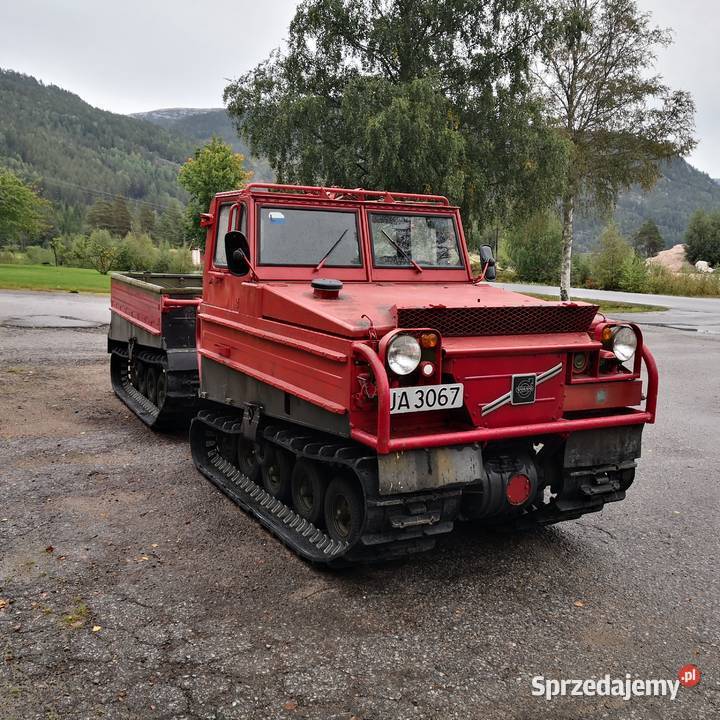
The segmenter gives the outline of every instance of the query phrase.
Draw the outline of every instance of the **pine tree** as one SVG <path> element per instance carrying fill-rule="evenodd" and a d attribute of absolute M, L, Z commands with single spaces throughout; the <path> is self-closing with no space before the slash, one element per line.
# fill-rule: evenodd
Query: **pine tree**
<path fill-rule="evenodd" d="M 132 228 L 132 218 L 124 197 L 118 196 L 112 204 L 112 225 L 110 229 L 113 234 L 120 237 L 124 237 Z"/>
<path fill-rule="evenodd" d="M 164 211 L 161 215 L 156 227 L 156 237 L 160 242 L 164 242 L 174 247 L 181 246 L 185 240 L 185 220 L 182 207 L 177 203 L 173 201 Z"/>
<path fill-rule="evenodd" d="M 113 207 L 111 203 L 105 200 L 97 200 L 90 208 L 86 215 L 86 223 L 91 228 L 111 230 L 114 224 L 114 218 Z"/>
<path fill-rule="evenodd" d="M 644 258 L 648 258 L 653 257 L 665 247 L 664 241 L 656 224 L 653 220 L 646 220 L 633 237 L 633 245 L 638 255 Z"/>
<path fill-rule="evenodd" d="M 141 231 L 152 236 L 154 233 L 156 222 L 156 215 L 154 210 L 149 205 L 143 204 L 140 209 L 138 219 L 139 224 Z"/>

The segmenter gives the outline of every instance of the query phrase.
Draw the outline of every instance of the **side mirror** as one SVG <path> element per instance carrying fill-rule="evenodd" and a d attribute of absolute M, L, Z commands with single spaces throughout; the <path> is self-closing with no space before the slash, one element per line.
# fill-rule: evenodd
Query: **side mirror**
<path fill-rule="evenodd" d="M 487 281 L 495 281 L 496 277 L 496 262 L 493 255 L 492 248 L 488 245 L 482 245 L 480 248 L 480 253 L 481 265 L 484 270 L 484 279 Z"/>
<path fill-rule="evenodd" d="M 247 275 L 251 270 L 249 245 L 246 236 L 240 231 L 234 230 L 226 233 L 224 240 L 225 244 L 226 258 L 227 266 L 230 272 L 235 275 L 242 276 Z"/>

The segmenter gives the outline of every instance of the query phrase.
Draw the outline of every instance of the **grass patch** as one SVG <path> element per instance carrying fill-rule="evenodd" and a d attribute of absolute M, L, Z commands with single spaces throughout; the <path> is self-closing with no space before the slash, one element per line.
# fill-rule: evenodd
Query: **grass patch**
<path fill-rule="evenodd" d="M 601 312 L 609 314 L 614 313 L 657 312 L 668 311 L 668 307 L 630 303 L 621 303 L 603 300 L 587 298 L 569 298 L 572 300 L 598 305 Z M 525 292 L 519 294 L 528 295 L 543 300 L 558 301 L 558 296 L 544 294 Z"/>
<path fill-rule="evenodd" d="M 42 265 L 30 265 L 0 264 L 0 289 L 22 289 L 77 292 L 110 293 L 110 276 L 101 274 L 93 269 L 48 266 Z"/>
<path fill-rule="evenodd" d="M 64 615 L 62 619 L 64 624 L 71 629 L 78 629 L 84 626 L 90 616 L 90 609 L 84 602 L 78 601 L 70 613 Z"/>

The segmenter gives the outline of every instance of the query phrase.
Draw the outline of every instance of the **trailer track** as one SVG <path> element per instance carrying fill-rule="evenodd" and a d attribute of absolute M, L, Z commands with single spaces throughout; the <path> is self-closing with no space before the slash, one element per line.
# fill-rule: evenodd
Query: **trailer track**
<path fill-rule="evenodd" d="M 160 350 L 135 349 L 132 353 L 127 344 L 116 344 L 111 350 L 111 381 L 114 392 L 127 406 L 136 415 L 147 425 L 154 430 L 172 430 L 186 427 L 197 410 L 198 401 L 196 388 L 197 380 L 189 379 L 187 371 L 174 371 L 169 368 L 166 354 Z M 138 383 L 134 383 L 132 369 L 139 363 L 147 369 L 152 367 L 163 386 L 162 392 L 156 388 L 155 402 L 137 387 Z"/>
<path fill-rule="evenodd" d="M 340 470 L 355 477 L 362 487 L 365 495 L 366 515 L 362 533 L 356 541 L 351 543 L 332 538 L 327 532 L 303 518 L 288 505 L 274 497 L 222 453 L 223 440 L 243 435 L 242 415 L 202 411 L 191 421 L 190 436 L 193 458 L 197 468 L 224 493 L 300 556 L 312 562 L 336 566 L 387 561 L 431 549 L 437 536 L 452 531 L 459 508 L 461 492 L 421 493 L 390 497 L 378 497 L 372 490 L 377 487 L 377 461 L 367 448 L 292 426 L 269 425 L 257 431 L 260 440 L 290 452 L 296 459 L 305 458 L 322 465 L 328 473 Z"/>

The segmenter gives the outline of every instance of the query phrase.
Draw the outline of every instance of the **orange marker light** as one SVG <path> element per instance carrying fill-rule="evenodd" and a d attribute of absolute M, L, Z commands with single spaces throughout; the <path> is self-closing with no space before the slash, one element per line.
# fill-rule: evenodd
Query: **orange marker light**
<path fill-rule="evenodd" d="M 433 348 L 437 347 L 439 340 L 437 333 L 423 333 L 420 337 L 420 345 L 424 348 Z"/>
<path fill-rule="evenodd" d="M 610 326 L 605 326 L 602 331 L 601 336 L 602 341 L 606 343 L 611 341 L 613 337 L 613 328 Z"/>

